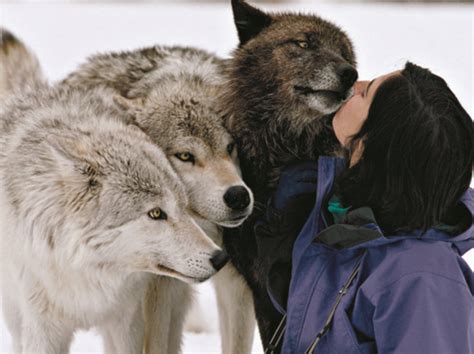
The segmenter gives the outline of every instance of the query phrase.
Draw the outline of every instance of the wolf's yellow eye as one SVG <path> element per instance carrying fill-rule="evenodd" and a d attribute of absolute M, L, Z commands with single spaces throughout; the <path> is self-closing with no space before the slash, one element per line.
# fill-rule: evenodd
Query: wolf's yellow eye
<path fill-rule="evenodd" d="M 187 152 L 182 152 L 184 153 L 178 153 L 174 155 L 179 159 L 184 162 L 193 162 L 195 161 L 194 157 L 191 153 Z"/>
<path fill-rule="evenodd" d="M 167 218 L 167 217 L 166 213 L 159 208 L 156 208 L 149 211 L 148 214 L 149 217 L 154 220 L 166 220 Z"/>
<path fill-rule="evenodd" d="M 309 47 L 309 43 L 306 41 L 297 41 L 297 45 L 302 48 L 305 49 L 307 49 Z"/>

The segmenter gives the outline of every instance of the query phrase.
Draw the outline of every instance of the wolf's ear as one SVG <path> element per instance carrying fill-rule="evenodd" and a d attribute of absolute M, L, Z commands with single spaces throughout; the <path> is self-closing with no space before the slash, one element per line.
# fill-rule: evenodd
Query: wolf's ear
<path fill-rule="evenodd" d="M 140 110 L 144 105 L 144 103 L 145 99 L 141 97 L 135 98 L 127 98 L 121 95 L 117 94 L 113 96 L 113 98 L 114 102 L 121 108 L 127 111 L 133 111 Z"/>
<path fill-rule="evenodd" d="M 251 6 L 243 0 L 232 0 L 232 5 L 235 24 L 237 28 L 240 44 L 243 45 L 260 33 L 260 32 L 271 24 L 272 20 L 271 16 L 258 9 Z"/>
<path fill-rule="evenodd" d="M 47 141 L 51 149 L 52 157 L 54 158 L 59 174 L 62 175 L 61 183 L 73 192 L 82 193 L 81 191 L 87 190 L 90 193 L 96 194 L 101 188 L 101 174 L 98 163 L 90 156 L 88 156 L 87 151 L 91 150 L 87 142 L 79 137 L 73 138 L 74 137 L 52 136 Z"/>
<path fill-rule="evenodd" d="M 87 142 L 78 137 L 51 136 L 46 140 L 51 149 L 52 156 L 56 163 L 59 173 L 63 176 L 62 183 L 72 188 L 86 188 L 90 191 L 97 190 L 100 185 L 99 179 L 100 175 L 98 165 L 87 156 L 87 152 L 90 148 Z"/>

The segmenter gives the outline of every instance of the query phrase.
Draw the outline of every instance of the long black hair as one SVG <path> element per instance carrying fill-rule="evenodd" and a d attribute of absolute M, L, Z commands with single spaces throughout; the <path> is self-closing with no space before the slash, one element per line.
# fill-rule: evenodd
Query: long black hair
<path fill-rule="evenodd" d="M 457 204 L 463 193 L 468 189 L 472 176 L 474 149 L 473 145 L 474 133 L 473 122 L 443 79 L 428 70 L 408 62 L 401 73 L 386 80 L 381 84 L 375 94 L 366 119 L 359 133 L 352 137 L 350 146 L 354 148 L 361 140 L 363 144 L 362 157 L 357 163 L 340 176 L 337 182 L 337 190 L 343 203 L 352 207 L 369 206 L 373 209 L 378 222 L 387 234 L 416 229 L 426 230 L 443 222 L 449 213 Z"/>

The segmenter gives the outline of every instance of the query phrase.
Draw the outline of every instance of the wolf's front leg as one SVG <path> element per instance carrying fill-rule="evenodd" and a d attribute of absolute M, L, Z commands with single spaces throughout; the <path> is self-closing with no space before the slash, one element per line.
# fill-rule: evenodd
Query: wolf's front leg
<path fill-rule="evenodd" d="M 21 345 L 24 354 L 64 354 L 68 353 L 73 336 L 73 328 L 61 321 L 54 322 L 51 316 L 47 312 L 35 313 L 28 313 L 23 316 L 22 321 L 22 338 Z"/>
<path fill-rule="evenodd" d="M 171 309 L 171 317 L 170 332 L 168 340 L 168 346 L 169 354 L 176 354 L 181 353 L 182 342 L 183 336 L 185 319 L 190 309 L 192 301 L 192 289 L 190 285 L 180 281 L 175 281 L 172 291 L 173 293 L 173 305 Z"/>
<path fill-rule="evenodd" d="M 156 276 L 154 280 L 149 285 L 144 304 L 144 313 L 146 333 L 144 352 L 146 354 L 176 354 L 181 353 L 182 340 L 184 320 L 190 306 L 191 300 L 191 286 L 179 280 L 160 276 Z"/>
<path fill-rule="evenodd" d="M 213 279 L 216 292 L 218 307 L 222 349 L 222 354 L 247 354 L 251 353 L 256 323 L 252 293 L 242 277 L 231 263 L 228 263 Z"/>
<path fill-rule="evenodd" d="M 142 354 L 144 339 L 144 324 L 142 312 L 142 307 L 141 302 L 132 307 L 128 304 L 124 304 L 124 308 L 120 309 L 117 309 L 117 316 L 104 325 L 100 327 L 100 332 L 102 333 L 104 341 L 104 352 L 108 354 Z"/>

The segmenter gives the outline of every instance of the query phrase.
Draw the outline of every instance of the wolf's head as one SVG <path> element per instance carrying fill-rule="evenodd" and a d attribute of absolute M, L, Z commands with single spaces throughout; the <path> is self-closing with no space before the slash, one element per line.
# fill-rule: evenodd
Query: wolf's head
<path fill-rule="evenodd" d="M 35 235 L 50 252 L 45 252 L 69 267 L 79 270 L 83 267 L 93 266 L 111 270 L 115 274 L 123 275 L 132 272 L 150 272 L 173 277 L 189 282 L 203 281 L 211 276 L 226 263 L 226 255 L 205 234 L 188 212 L 188 200 L 186 191 L 163 151 L 159 148 L 139 129 L 107 118 L 111 114 L 92 97 L 84 98 L 99 93 L 75 92 L 67 105 L 54 101 L 51 109 L 31 110 L 32 120 L 36 122 L 8 157 L 7 164 L 14 163 L 19 167 L 5 174 L 4 181 L 11 205 L 18 210 L 27 229 L 34 230 Z M 40 100 L 43 106 L 48 106 L 46 99 Z"/>
<path fill-rule="evenodd" d="M 357 78 L 357 72 L 355 68 L 355 57 L 350 40 L 340 28 L 316 16 L 299 14 L 268 14 L 253 7 L 242 0 L 232 0 L 234 17 L 240 41 L 239 48 L 235 51 L 231 73 L 235 88 L 242 99 L 236 104 L 253 109 L 256 105 L 265 106 L 265 111 L 273 113 L 281 107 L 283 102 L 286 109 L 291 112 L 292 121 L 287 127 L 301 126 L 321 117 L 336 111 L 351 94 L 351 89 Z M 289 116 L 281 113 L 282 118 Z"/>
<path fill-rule="evenodd" d="M 231 136 L 225 128 L 222 114 L 218 112 L 216 99 L 218 95 L 220 86 L 215 82 L 216 70 L 213 63 L 193 56 L 186 59 L 180 58 L 161 65 L 160 70 L 150 75 L 136 86 L 135 90 L 129 93 L 129 97 L 115 96 L 116 102 L 131 113 L 137 125 L 158 145 L 163 149 L 186 187 L 191 208 L 197 217 L 228 227 L 235 227 L 241 224 L 250 214 L 253 208 L 253 195 L 241 178 L 236 147 Z"/>
<path fill-rule="evenodd" d="M 91 137 L 81 137 L 72 143 L 64 140 L 56 147 L 57 157 L 63 161 L 63 180 L 77 182 L 69 192 L 68 208 L 77 215 L 78 219 L 90 231 L 82 241 L 86 247 L 100 254 L 98 262 L 124 264 L 132 270 L 153 272 L 192 282 L 206 280 L 220 268 L 221 251 L 203 232 L 188 213 L 188 198 L 182 184 L 170 165 L 164 153 L 148 140 L 142 132 L 129 128 L 125 130 L 105 131 L 98 131 Z"/>

